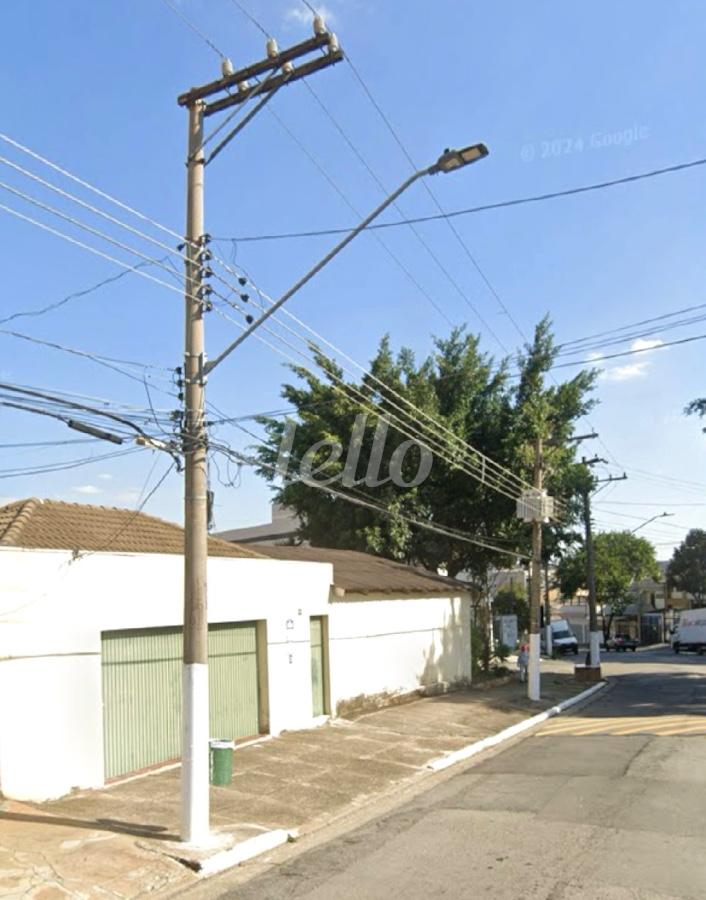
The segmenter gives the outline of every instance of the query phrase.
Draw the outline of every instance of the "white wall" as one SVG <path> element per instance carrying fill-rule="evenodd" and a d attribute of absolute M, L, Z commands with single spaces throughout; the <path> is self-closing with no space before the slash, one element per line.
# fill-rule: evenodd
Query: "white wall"
<path fill-rule="evenodd" d="M 0 790 L 8 797 L 38 801 L 60 796 L 75 788 L 99 787 L 104 783 L 101 662 L 101 631 L 182 625 L 182 558 L 174 555 L 95 553 L 73 560 L 70 553 L 59 551 L 26 551 L 0 547 Z M 330 564 L 271 560 L 218 558 L 209 560 L 209 622 L 266 621 L 270 733 L 313 726 L 309 617 L 328 615 L 331 710 L 341 701 L 364 696 L 405 693 L 424 685 L 470 678 L 470 605 L 468 597 L 393 599 L 383 596 L 328 601 L 333 570 Z"/>
<path fill-rule="evenodd" d="M 338 703 L 361 695 L 398 694 L 440 682 L 451 683 L 471 677 L 470 602 L 468 597 L 453 597 L 390 599 L 382 595 L 377 597 L 334 599 L 329 607 L 329 658 L 331 708 L 335 712 Z"/>
<path fill-rule="evenodd" d="M 41 800 L 62 795 L 75 787 L 95 787 L 104 784 L 101 663 L 101 631 L 166 626 L 183 624 L 183 558 L 172 555 L 95 553 L 76 560 L 64 551 L 30 551 L 0 548 L 0 789 L 8 798 Z M 309 616 L 326 614 L 332 574 L 331 564 L 271 560 L 217 558 L 209 560 L 209 622 L 266 620 L 270 732 L 309 727 L 313 719 L 311 688 Z"/>

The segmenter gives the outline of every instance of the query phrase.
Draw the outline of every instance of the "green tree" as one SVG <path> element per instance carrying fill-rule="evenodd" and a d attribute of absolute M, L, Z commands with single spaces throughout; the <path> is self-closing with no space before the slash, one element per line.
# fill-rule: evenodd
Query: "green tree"
<path fill-rule="evenodd" d="M 624 612 L 631 601 L 630 591 L 633 582 L 650 577 L 659 578 L 659 570 L 653 545 L 647 540 L 625 531 L 600 533 L 594 536 L 594 549 L 597 599 L 601 603 L 609 605 L 611 613 L 603 618 L 604 639 L 608 637 L 613 619 Z M 568 597 L 574 596 L 578 590 L 587 588 L 587 576 L 585 546 L 580 546 L 563 558 L 558 567 L 558 576 L 562 593 Z"/>
<path fill-rule="evenodd" d="M 488 570 L 514 564 L 513 554 L 527 553 L 530 532 L 515 516 L 516 483 L 505 481 L 500 492 L 458 467 L 459 444 L 448 432 L 527 481 L 531 470 L 533 441 L 539 427 L 551 436 L 553 446 L 547 449 L 548 489 L 565 491 L 567 470 L 573 465 L 574 448 L 565 444 L 577 419 L 590 408 L 594 373 L 582 371 L 564 384 L 544 384 L 557 353 L 548 318 L 536 327 L 533 340 L 519 357 L 519 379 L 511 378 L 509 361 L 498 362 L 480 349 L 480 338 L 455 328 L 446 339 L 435 338 L 433 353 L 419 363 L 408 348 L 394 354 L 389 337 L 383 338 L 367 375 L 358 383 L 346 383 L 341 368 L 315 349 L 320 378 L 300 367 L 291 367 L 299 383 L 283 385 L 282 397 L 298 411 L 290 455 L 293 470 L 313 446 L 319 446 L 312 459 L 320 469 L 315 479 L 342 478 L 357 416 L 361 411 L 370 411 L 367 426 L 357 439 L 359 454 L 354 487 L 331 483 L 334 488 L 386 507 L 392 516 L 356 506 L 295 479 L 277 487 L 276 501 L 295 510 L 302 523 L 298 537 L 318 546 L 348 548 L 419 564 L 433 571 L 443 566 L 451 577 L 466 572 L 479 598 L 477 626 L 488 634 Z M 386 479 L 394 452 L 412 434 L 420 441 L 442 442 L 444 460 L 436 451 L 429 476 L 411 488 L 399 487 Z M 266 445 L 258 448 L 261 475 L 273 483 L 287 422 L 265 417 Z M 374 435 L 380 421 L 373 403 L 407 421 L 406 429 L 391 421 L 379 465 L 379 483 L 365 482 L 375 447 Z M 504 553 L 409 525 L 404 516 L 431 523 L 438 523 L 508 550 Z M 404 480 L 410 480 L 417 470 L 419 455 L 412 449 L 405 458 Z M 408 421 L 405 400 L 422 411 L 422 425 Z M 346 449 L 340 457 L 331 458 L 331 447 L 319 442 L 334 442 Z M 424 414 L 441 423 L 441 428 L 425 423 Z M 490 661 L 488 647 L 483 660 Z"/>
<path fill-rule="evenodd" d="M 691 529 L 681 545 L 676 548 L 667 570 L 667 578 L 670 585 L 693 595 L 698 606 L 702 606 L 706 595 L 706 531 L 699 529 Z"/>

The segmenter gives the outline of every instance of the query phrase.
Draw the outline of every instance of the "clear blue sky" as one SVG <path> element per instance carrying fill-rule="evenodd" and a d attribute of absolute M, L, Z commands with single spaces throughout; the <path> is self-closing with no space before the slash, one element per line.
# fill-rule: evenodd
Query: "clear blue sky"
<path fill-rule="evenodd" d="M 409 0 L 326 0 L 330 24 L 416 161 L 427 164 L 445 147 L 483 139 L 492 150 L 489 160 L 432 185 L 444 207 L 454 209 L 619 177 L 706 156 L 704 116 L 706 13 L 698 2 L 519 3 L 479 4 Z M 183 227 L 185 116 L 175 99 L 186 87 L 218 77 L 219 58 L 159 0 L 36 2 L 4 8 L 0 75 L 6 88 L 1 130 L 180 232 Z M 706 167 L 596 193 L 458 218 L 454 222 L 499 296 L 527 335 L 543 313 L 550 312 L 562 341 L 705 302 Z M 675 515 L 644 530 L 665 557 L 689 527 L 704 524 L 704 438 L 696 421 L 682 417 L 685 402 L 706 392 L 704 341 L 606 363 L 592 423 L 629 479 L 596 497 L 597 519 L 602 527 L 632 527 L 665 508 Z M 265 111 L 207 171 L 207 231 L 232 236 L 349 225 L 355 215 L 278 122 Z M 292 303 L 291 309 L 362 363 L 368 362 L 382 333 L 424 355 L 449 326 L 370 236 L 363 236 Z M 133 275 L 42 317 L 19 319 L 7 327 L 67 345 L 170 367 L 180 363 L 183 306 L 177 295 Z M 116 272 L 116 267 L 0 212 L 4 262 L 3 314 L 44 305 Z M 0 335 L 3 379 L 145 406 L 143 386 L 88 362 Z M 271 107 L 363 213 L 382 198 L 378 188 L 301 83 L 279 92 Z M 2 497 L 43 496 L 133 506 L 155 461 L 149 452 L 64 472 L 2 479 Z M 387 187 L 394 187 L 410 169 L 347 65 L 340 64 L 311 82 Z M 279 407 L 283 360 L 253 340 L 211 376 L 210 397 L 233 416 Z M 271 295 L 279 293 L 330 247 L 332 237 L 233 245 L 235 257 Z M 515 351 L 521 339 L 443 221 L 419 226 L 426 240 L 506 347 Z M 239 66 L 264 55 L 264 37 L 229 0 L 173 0 Z M 451 320 L 481 331 L 489 351 L 503 353 L 408 229 L 385 232 L 384 239 Z M 267 518 L 269 489 L 246 471 L 238 488 L 217 488 L 217 526 L 227 529 Z M 310 34 L 310 15 L 297 0 L 243 0 L 248 8 L 285 46 Z M 2 443 L 75 437 L 58 422 L 1 410 Z M 3 471 L 108 451 L 108 445 L 34 449 L 0 448 Z M 179 521 L 181 481 L 172 475 L 146 509 Z M 428 195 L 417 185 L 400 204 L 408 216 L 436 212 Z M 236 331 L 213 316 L 207 323 L 211 356 Z M 58 202 L 1 166 L 3 181 Z M 45 175 L 50 173 L 3 145 L 0 154 Z M 706 330 L 697 324 L 660 336 L 666 341 Z M 171 409 L 173 399 L 154 392 L 154 404 Z M 35 213 L 3 191 L 2 203 Z M 236 447 L 245 447 L 248 439 L 223 431 Z M 159 458 L 151 483 L 166 464 Z"/>

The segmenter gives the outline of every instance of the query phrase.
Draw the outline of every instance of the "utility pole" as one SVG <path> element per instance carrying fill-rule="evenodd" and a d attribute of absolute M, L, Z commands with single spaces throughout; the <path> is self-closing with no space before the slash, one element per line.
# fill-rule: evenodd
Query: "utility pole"
<path fill-rule="evenodd" d="M 532 550 L 531 573 L 529 655 L 528 678 L 528 698 L 535 701 L 540 699 L 540 625 L 542 549 L 542 517 L 535 515 L 532 520 Z M 543 479 L 543 455 L 542 438 L 538 435 L 535 440 L 535 445 L 533 479 L 533 486 L 536 494 L 541 496 Z"/>
<path fill-rule="evenodd" d="M 187 174 L 187 212 L 185 254 L 185 340 L 183 444 L 185 475 L 184 514 L 185 539 L 184 560 L 184 589 L 182 759 L 182 841 L 195 844 L 203 843 L 209 835 L 209 711 L 207 602 L 208 516 L 207 432 L 205 424 L 204 333 L 203 270 L 201 252 L 204 247 L 204 200 L 203 101 L 197 99 L 189 107 Z"/>
<path fill-rule="evenodd" d="M 205 284 L 208 236 L 204 232 L 204 174 L 207 163 L 238 133 L 245 119 L 205 158 L 204 120 L 207 116 L 246 102 L 256 92 L 261 99 L 257 110 L 281 87 L 340 61 L 343 57 L 336 39 L 317 17 L 314 38 L 280 52 L 272 38 L 268 41 L 266 58 L 238 72 L 226 61 L 221 78 L 181 95 L 177 102 L 188 109 L 187 212 L 185 242 L 185 334 L 183 447 L 185 474 L 184 512 L 184 628 L 183 635 L 182 708 L 181 839 L 187 843 L 203 846 L 210 836 L 209 788 L 209 704 L 207 584 L 208 543 L 208 487 L 207 454 L 208 439 L 205 417 L 206 366 L 204 332 L 204 314 L 210 287 Z M 325 54 L 294 69 L 292 60 L 320 49 L 328 50 Z M 281 70 L 279 75 L 271 74 L 253 90 L 248 80 Z M 216 94 L 226 95 L 207 104 L 206 98 Z"/>
<path fill-rule="evenodd" d="M 554 501 L 543 488 L 543 441 L 541 436 L 537 434 L 534 444 L 533 487 L 523 491 L 517 501 L 516 515 L 526 522 L 531 522 L 532 532 L 532 546 L 530 580 L 529 633 L 528 697 L 532 700 L 540 700 L 540 629 L 542 550 L 542 524 L 554 515 Z"/>
<path fill-rule="evenodd" d="M 546 654 L 551 658 L 553 654 L 553 638 L 551 626 L 551 612 L 549 572 L 549 562 L 545 561 L 543 566 L 544 582 L 544 625 Z"/>
<path fill-rule="evenodd" d="M 597 601 L 595 579 L 595 566 L 590 503 L 590 495 L 587 487 L 583 491 L 587 566 L 587 585 L 589 593 L 589 620 L 590 642 L 590 667 L 600 666 L 600 647 L 601 633 L 598 628 L 597 613 Z M 618 481 L 627 480 L 627 476 L 624 472 L 622 476 L 610 476 L 604 479 L 596 479 L 595 484 L 606 484 Z M 604 463 L 608 461 L 597 457 L 592 460 L 582 460 L 588 466 L 600 462 Z"/>
<path fill-rule="evenodd" d="M 587 570 L 588 605 L 589 609 L 589 661 L 592 668 L 600 667 L 600 633 L 598 628 L 595 568 L 590 501 L 590 487 L 587 482 L 583 487 L 581 492 L 582 496 Z M 598 463 L 605 463 L 608 461 L 597 457 L 589 460 L 583 457 L 582 464 L 587 468 Z"/>
<path fill-rule="evenodd" d="M 212 257 L 206 246 L 210 240 L 204 230 L 204 170 L 278 89 L 343 60 L 336 36 L 328 32 L 320 16 L 314 16 L 314 37 L 281 52 L 272 38 L 267 41 L 267 58 L 234 72 L 229 59 L 222 62 L 222 78 L 182 94 L 177 102 L 189 111 L 186 253 L 186 338 L 185 342 L 183 451 L 185 459 L 185 561 L 182 758 L 182 841 L 202 845 L 209 839 L 209 712 L 207 582 L 208 499 L 207 466 L 208 435 L 205 420 L 205 387 L 207 375 L 311 279 L 417 180 L 426 176 L 457 171 L 489 155 L 487 147 L 481 143 L 444 151 L 435 163 L 412 174 L 287 291 L 244 330 L 242 334 L 211 361 L 205 362 L 204 313 L 210 306 L 211 287 L 203 282 L 213 273 L 204 263 Z M 205 157 L 204 148 L 223 128 L 231 116 L 205 138 L 202 125 L 207 117 L 246 102 L 257 94 L 259 102 Z M 292 60 L 321 49 L 325 54 L 295 67 Z M 208 97 L 226 93 L 218 99 L 206 102 Z M 255 80 L 267 73 L 262 81 Z"/>

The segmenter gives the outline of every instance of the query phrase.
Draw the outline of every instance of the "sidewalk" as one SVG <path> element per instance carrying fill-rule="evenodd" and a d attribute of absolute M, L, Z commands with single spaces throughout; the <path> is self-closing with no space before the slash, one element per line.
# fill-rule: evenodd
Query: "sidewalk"
<path fill-rule="evenodd" d="M 232 786 L 211 788 L 213 830 L 233 832 L 240 841 L 273 829 L 312 831 L 349 811 L 414 779 L 435 777 L 424 767 L 430 761 L 497 732 L 581 691 L 571 675 L 550 670 L 548 664 L 543 673 L 544 700 L 533 704 L 526 699 L 525 686 L 514 682 L 490 688 L 482 687 L 421 700 L 332 723 L 313 730 L 287 733 L 236 750 Z M 102 790 L 78 792 L 60 800 L 42 804 L 0 801 L 0 896 L 49 900 L 165 896 L 198 880 L 197 874 L 178 860 L 179 768 L 117 784 Z"/>

